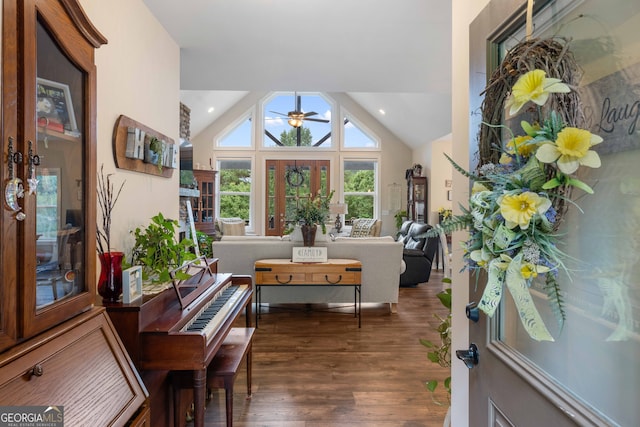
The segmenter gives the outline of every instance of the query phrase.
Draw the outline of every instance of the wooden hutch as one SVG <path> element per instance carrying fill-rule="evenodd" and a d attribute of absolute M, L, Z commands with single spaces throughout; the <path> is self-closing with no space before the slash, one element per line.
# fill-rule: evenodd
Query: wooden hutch
<path fill-rule="evenodd" d="M 407 175 L 407 218 L 416 222 L 426 223 L 428 222 L 427 197 L 427 178 L 422 176 Z"/>
<path fill-rule="evenodd" d="M 96 287 L 96 70 L 93 51 L 108 41 L 90 23 L 77 0 L 4 0 L 2 4 L 2 161 L 0 168 L 5 199 L 0 220 L 0 394 L 1 405 L 14 407 L 58 405 L 65 425 L 119 426 L 124 425 L 148 426 L 150 422 L 147 392 L 104 309 L 94 306 Z"/>

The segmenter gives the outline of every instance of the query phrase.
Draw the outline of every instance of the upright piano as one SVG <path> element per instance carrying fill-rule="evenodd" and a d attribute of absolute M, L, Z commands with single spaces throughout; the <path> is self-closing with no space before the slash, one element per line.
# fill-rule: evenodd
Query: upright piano
<path fill-rule="evenodd" d="M 154 295 L 144 295 L 142 299 L 128 304 L 120 303 L 103 303 L 130 356 L 137 368 L 150 394 L 152 426 L 170 426 L 173 420 L 170 371 L 191 371 L 193 375 L 194 413 L 194 426 L 200 427 L 204 426 L 204 411 L 206 395 L 206 370 L 234 323 L 244 310 L 247 328 L 251 326 L 252 276 L 238 276 L 227 273 L 217 273 L 217 264 L 215 260 L 209 264 L 206 274 L 197 274 L 175 286 Z"/>

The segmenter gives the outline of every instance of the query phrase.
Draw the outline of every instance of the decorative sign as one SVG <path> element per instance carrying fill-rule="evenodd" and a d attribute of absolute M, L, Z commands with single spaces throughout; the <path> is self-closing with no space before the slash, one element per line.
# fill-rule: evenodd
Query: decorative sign
<path fill-rule="evenodd" d="M 294 247 L 292 254 L 292 261 L 295 262 L 306 263 L 323 262 L 327 262 L 328 257 L 327 254 L 327 247 Z"/>
<path fill-rule="evenodd" d="M 179 148 L 172 139 L 128 117 L 121 115 L 116 122 L 113 131 L 113 147 L 115 164 L 119 168 L 165 177 L 171 177 L 174 169 L 178 167 Z"/>

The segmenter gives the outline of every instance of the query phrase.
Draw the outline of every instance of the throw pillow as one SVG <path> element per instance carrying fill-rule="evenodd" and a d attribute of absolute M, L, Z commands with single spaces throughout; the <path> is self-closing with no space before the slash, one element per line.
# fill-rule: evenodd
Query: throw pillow
<path fill-rule="evenodd" d="M 371 235 L 371 231 L 373 227 L 374 227 L 376 223 L 376 219 L 369 219 L 361 218 L 353 221 L 351 230 L 350 237 L 367 237 Z"/>
<path fill-rule="evenodd" d="M 244 221 L 222 221 L 222 235 L 245 236 L 245 225 Z"/>

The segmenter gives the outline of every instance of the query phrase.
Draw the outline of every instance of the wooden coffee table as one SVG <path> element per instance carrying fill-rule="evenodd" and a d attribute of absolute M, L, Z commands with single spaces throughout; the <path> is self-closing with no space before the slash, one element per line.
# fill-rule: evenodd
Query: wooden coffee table
<path fill-rule="evenodd" d="M 339 286 L 354 286 L 354 316 L 358 318 L 358 327 L 361 328 L 361 273 L 362 267 L 360 261 L 351 259 L 328 259 L 327 262 L 309 263 L 293 262 L 289 259 L 264 259 L 255 261 L 255 279 L 257 304 L 256 315 L 256 329 L 258 325 L 258 319 L 261 313 L 261 287 L 266 286 L 324 286 L 328 287 Z"/>

